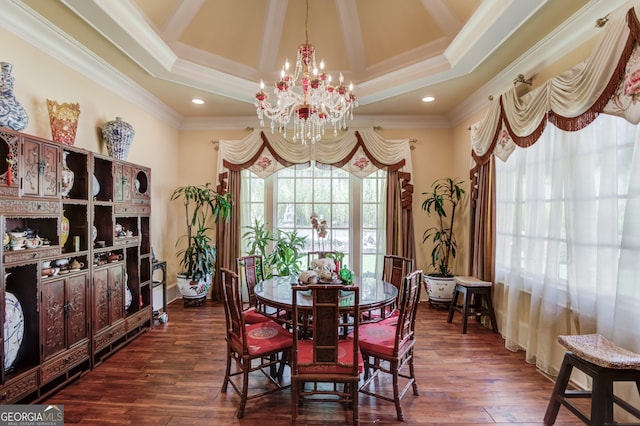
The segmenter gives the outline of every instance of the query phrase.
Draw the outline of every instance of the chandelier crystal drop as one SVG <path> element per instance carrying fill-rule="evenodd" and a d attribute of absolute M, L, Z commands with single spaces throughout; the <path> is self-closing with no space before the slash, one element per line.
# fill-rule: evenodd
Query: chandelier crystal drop
<path fill-rule="evenodd" d="M 286 138 L 288 125 L 293 123 L 293 134 L 292 141 L 304 144 L 308 142 L 314 143 L 322 139 L 327 124 L 333 126 L 335 137 L 339 129 L 346 129 L 346 119 L 353 119 L 353 110 L 358 104 L 357 99 L 353 92 L 353 84 L 345 86 L 341 72 L 337 85 L 333 86 L 331 76 L 324 72 L 324 61 L 320 62 L 319 69 L 316 64 L 315 47 L 308 43 L 308 0 L 306 4 L 305 31 L 306 41 L 298 47 L 294 72 L 290 74 L 290 63 L 286 61 L 281 71 L 280 78 L 275 84 L 273 92 L 277 100 L 274 105 L 268 100 L 269 96 L 264 90 L 264 82 L 260 81 L 260 91 L 255 94 L 256 111 L 262 127 L 265 117 L 270 119 L 272 133 L 277 129 Z"/>

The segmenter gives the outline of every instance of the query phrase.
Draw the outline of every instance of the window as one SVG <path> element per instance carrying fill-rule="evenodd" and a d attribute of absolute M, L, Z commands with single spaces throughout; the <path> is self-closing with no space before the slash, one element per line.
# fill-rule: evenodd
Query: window
<path fill-rule="evenodd" d="M 341 169 L 317 164 L 311 166 L 297 166 L 284 169 L 263 180 L 248 170 L 243 171 L 243 179 L 241 199 L 242 226 L 248 226 L 257 218 L 262 219 L 271 230 L 279 229 L 283 231 L 297 230 L 299 234 L 307 237 L 306 250 L 340 251 L 346 254 L 343 263 L 360 276 L 380 276 L 382 257 L 385 251 L 386 171 L 380 170 L 363 179 L 353 176 Z M 327 238 L 320 238 L 311 225 L 312 212 L 327 221 Z"/>

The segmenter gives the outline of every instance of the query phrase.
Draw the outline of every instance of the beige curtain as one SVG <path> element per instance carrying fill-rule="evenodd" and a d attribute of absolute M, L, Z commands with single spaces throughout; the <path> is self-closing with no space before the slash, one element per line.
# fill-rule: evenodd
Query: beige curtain
<path fill-rule="evenodd" d="M 472 169 L 470 174 L 471 190 L 471 218 L 470 241 L 470 270 L 472 275 L 486 281 L 494 282 L 495 232 L 495 178 L 494 157 L 490 157 L 487 162 Z"/>

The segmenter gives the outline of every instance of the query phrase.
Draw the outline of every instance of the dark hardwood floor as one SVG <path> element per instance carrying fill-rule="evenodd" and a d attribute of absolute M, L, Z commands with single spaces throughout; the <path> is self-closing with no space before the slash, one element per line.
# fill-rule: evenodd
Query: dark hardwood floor
<path fill-rule="evenodd" d="M 290 391 L 286 390 L 267 397 L 248 402 L 245 418 L 236 420 L 235 412 L 239 399 L 230 387 L 225 395 L 220 391 L 225 365 L 224 317 L 222 304 L 208 300 L 205 306 L 184 308 L 181 300 L 168 305 L 169 323 L 155 326 L 95 369 L 42 403 L 64 404 L 65 424 L 172 425 L 206 425 L 221 424 L 276 425 L 290 423 Z M 415 364 L 420 396 L 414 397 L 410 390 L 403 400 L 404 425 L 481 425 L 492 424 L 515 425 L 540 425 L 554 384 L 524 360 L 524 354 L 507 351 L 502 338 L 474 321 L 469 322 L 468 335 L 461 334 L 461 317 L 457 313 L 451 325 L 446 322 L 446 313 L 429 308 L 428 303 L 422 302 L 418 308 Z M 360 395 L 360 424 L 403 424 L 396 420 L 393 404 Z M 350 415 L 340 404 L 305 404 L 301 424 L 343 424 Z M 582 423 L 562 407 L 556 425 L 578 425 Z M 265 385 L 266 381 L 258 377 L 250 383 L 254 389 Z M 379 386 L 388 386 L 389 381 L 382 381 Z"/>

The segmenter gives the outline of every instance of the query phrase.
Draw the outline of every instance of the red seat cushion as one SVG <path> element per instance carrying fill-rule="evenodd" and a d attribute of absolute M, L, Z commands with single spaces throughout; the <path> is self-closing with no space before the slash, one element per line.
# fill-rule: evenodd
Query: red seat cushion
<path fill-rule="evenodd" d="M 298 371 L 300 374 L 311 373 L 326 373 L 351 374 L 353 362 L 353 344 L 351 340 L 341 340 L 338 344 L 338 364 L 334 365 L 300 365 L 303 364 L 309 364 L 313 362 L 313 342 L 309 340 L 300 340 L 298 343 Z M 361 373 L 364 368 L 363 358 L 358 350 L 358 372 Z"/>
<path fill-rule="evenodd" d="M 256 311 L 254 307 L 252 307 L 242 312 L 246 324 L 255 324 L 270 321 L 268 317 L 261 313 Z"/>
<path fill-rule="evenodd" d="M 271 321 L 246 325 L 247 348 L 250 355 L 258 355 L 271 352 L 283 350 L 292 345 L 292 334 L 276 323 Z M 241 342 L 234 342 L 239 345 Z"/>
<path fill-rule="evenodd" d="M 395 327 L 397 324 L 399 315 L 399 311 L 398 310 L 394 310 L 391 314 L 391 315 L 387 317 L 380 321 L 380 323 L 381 323 Z"/>
<path fill-rule="evenodd" d="M 396 325 L 391 325 L 391 318 L 387 324 L 384 320 L 377 323 L 364 324 L 359 327 L 359 345 L 361 350 L 372 353 L 378 353 L 386 355 L 393 356 L 394 345 L 396 334 Z M 402 342 L 400 346 L 401 346 L 407 342 Z"/>

